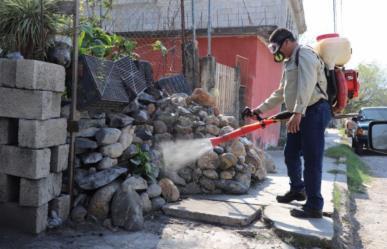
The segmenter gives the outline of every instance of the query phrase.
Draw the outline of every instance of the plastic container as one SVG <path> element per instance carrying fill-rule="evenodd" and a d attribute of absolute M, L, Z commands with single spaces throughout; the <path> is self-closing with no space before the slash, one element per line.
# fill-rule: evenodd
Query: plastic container
<path fill-rule="evenodd" d="M 317 37 L 317 43 L 314 48 L 331 70 L 336 66 L 342 66 L 350 60 L 352 52 L 351 46 L 349 41 L 347 38 L 341 37 L 337 34 L 325 34 Z"/>

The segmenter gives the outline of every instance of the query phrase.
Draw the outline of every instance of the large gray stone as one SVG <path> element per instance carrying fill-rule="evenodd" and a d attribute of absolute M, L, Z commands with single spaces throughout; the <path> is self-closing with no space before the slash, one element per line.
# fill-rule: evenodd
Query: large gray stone
<path fill-rule="evenodd" d="M 204 170 L 202 171 L 203 175 L 210 179 L 218 179 L 219 177 L 218 172 L 217 174 L 216 170 L 207 169 L 209 170 Z"/>
<path fill-rule="evenodd" d="M 162 191 L 161 186 L 155 183 L 150 185 L 149 186 L 147 190 L 147 191 L 149 198 L 154 198 L 160 196 Z"/>
<path fill-rule="evenodd" d="M 88 207 L 88 213 L 93 216 L 102 221 L 107 218 L 110 210 L 110 204 L 113 197 L 113 196 L 119 187 L 120 186 L 119 182 L 115 181 L 98 190 L 95 192 L 90 200 Z"/>
<path fill-rule="evenodd" d="M 53 119 L 41 121 L 37 120 L 31 120 L 19 119 L 19 129 L 18 136 L 19 146 L 37 149 L 42 148 L 65 144 L 66 140 L 67 132 L 67 119 Z"/>
<path fill-rule="evenodd" d="M 207 200 L 191 199 L 189 198 L 177 203 L 168 204 L 163 207 L 163 211 L 168 215 L 175 217 L 216 224 L 232 226 L 244 226 L 249 225 L 253 221 L 259 218 L 261 213 L 261 209 L 260 206 L 248 204 L 225 202 L 211 201 Z"/>
<path fill-rule="evenodd" d="M 71 214 L 71 219 L 75 222 L 79 223 L 84 222 L 87 214 L 87 210 L 82 206 L 76 206 L 76 207 L 72 209 Z"/>
<path fill-rule="evenodd" d="M 122 146 L 125 151 L 131 144 L 133 140 L 133 134 L 131 134 L 128 132 L 122 132 L 122 133 L 118 141 Z"/>
<path fill-rule="evenodd" d="M 86 138 L 76 138 L 75 142 L 75 146 L 76 150 L 81 150 L 94 149 L 98 148 L 98 143 L 90 139 Z"/>
<path fill-rule="evenodd" d="M 1 173 L 0 174 L 0 203 L 3 202 L 17 202 L 18 200 L 19 193 L 18 193 L 20 182 L 20 178 L 13 176 L 8 175 Z"/>
<path fill-rule="evenodd" d="M 100 152 L 105 156 L 113 158 L 117 158 L 121 156 L 122 155 L 124 150 L 122 145 L 120 143 L 116 143 L 114 144 L 107 145 L 105 146 L 100 148 Z"/>
<path fill-rule="evenodd" d="M 221 163 L 220 165 L 221 169 L 225 170 L 230 168 L 236 165 L 238 160 L 236 156 L 234 154 L 230 153 L 225 153 L 220 156 Z"/>
<path fill-rule="evenodd" d="M 110 168 L 116 165 L 117 165 L 118 161 L 117 159 L 113 159 L 109 157 L 105 157 L 98 163 L 97 168 L 98 170 L 102 170 Z"/>
<path fill-rule="evenodd" d="M 62 173 L 51 173 L 48 177 L 41 179 L 37 180 L 33 180 L 22 178 L 20 182 L 20 187 L 19 204 L 22 206 L 28 206 L 37 207 L 47 203 L 59 195 L 61 191 L 62 183 Z"/>
<path fill-rule="evenodd" d="M 114 225 L 122 227 L 130 231 L 134 231 L 143 229 L 144 223 L 142 201 L 141 197 L 130 187 L 126 187 L 122 184 L 121 186 L 114 195 L 112 202 L 111 208 L 112 220 Z"/>
<path fill-rule="evenodd" d="M 41 90 L 57 92 L 64 92 L 65 88 L 65 70 L 63 66 L 57 64 L 49 63 L 41 61 L 33 60 L 17 60 L 16 81 L 16 87 L 34 90 Z"/>
<path fill-rule="evenodd" d="M 113 144 L 117 142 L 121 134 L 121 130 L 114 128 L 101 128 L 96 134 L 96 139 L 98 143 L 98 144 L 103 145 Z"/>
<path fill-rule="evenodd" d="M 22 148 L 14 146 L 0 145 L 0 172 L 11 175 L 32 179 L 39 179 L 48 176 L 50 171 L 50 161 L 51 151 L 48 149 L 35 150 Z"/>
<path fill-rule="evenodd" d="M 145 213 L 149 213 L 152 209 L 152 203 L 149 197 L 148 193 L 145 192 L 141 194 L 142 204 L 144 214 Z"/>
<path fill-rule="evenodd" d="M 127 168 L 116 167 L 115 167 L 108 169 L 90 174 L 75 176 L 75 180 L 79 187 L 85 190 L 91 190 L 99 188 L 106 185 L 110 183 L 116 179 L 121 175 L 127 172 Z"/>
<path fill-rule="evenodd" d="M 210 151 L 206 153 L 198 159 L 197 164 L 200 169 L 216 169 L 218 165 L 218 157 L 217 153 L 213 152 L 214 151 Z"/>
<path fill-rule="evenodd" d="M 225 180 L 221 179 L 223 180 L 216 180 L 215 183 L 216 187 L 222 189 L 225 193 L 234 194 L 244 194 L 248 192 L 250 186 L 248 184 L 248 186 L 244 184 L 241 182 L 233 180 Z"/>
<path fill-rule="evenodd" d="M 163 121 L 158 120 L 154 122 L 154 125 L 155 133 L 158 134 L 166 133 L 168 131 L 168 127 L 167 126 Z"/>
<path fill-rule="evenodd" d="M 131 176 L 122 183 L 123 185 L 123 186 L 127 187 L 129 186 L 133 189 L 137 191 L 142 191 L 147 190 L 148 186 L 148 185 L 145 179 L 144 179 L 140 176 Z"/>
<path fill-rule="evenodd" d="M 233 154 L 237 157 L 242 156 L 246 156 L 246 151 L 244 146 L 240 141 L 236 140 L 231 144 L 230 148 L 228 148 L 228 152 L 234 153 Z"/>
<path fill-rule="evenodd" d="M 51 148 L 51 158 L 50 167 L 51 172 L 61 172 L 67 169 L 68 165 L 69 149 L 69 145 L 67 144 L 63 145 L 56 146 Z"/>
<path fill-rule="evenodd" d="M 90 138 L 95 136 L 97 132 L 100 128 L 92 127 L 84 129 L 83 129 L 79 131 L 76 135 L 77 137 L 81 137 Z"/>
<path fill-rule="evenodd" d="M 55 198 L 49 203 L 49 208 L 50 210 L 54 210 L 62 220 L 63 221 L 67 220 L 69 216 L 70 212 L 70 195 L 66 194 Z"/>
<path fill-rule="evenodd" d="M 120 113 L 118 114 L 114 114 L 109 116 L 110 122 L 110 127 L 117 128 L 122 128 L 132 124 L 134 120 L 135 119 L 127 115 Z"/>
<path fill-rule="evenodd" d="M 8 228 L 12 227 L 23 231 L 29 233 L 37 234 L 45 230 L 47 226 L 48 205 L 47 204 L 37 207 L 24 207 L 20 206 L 16 203 L 0 203 L 0 208 L 1 212 L 0 219 L 0 225 Z"/>
<path fill-rule="evenodd" d="M 99 162 L 103 159 L 103 155 L 100 153 L 96 152 L 92 152 L 92 153 L 85 154 L 81 157 L 83 165 L 84 164 L 94 164 Z"/>
<path fill-rule="evenodd" d="M 197 183 L 193 182 L 192 182 L 190 183 L 189 183 L 185 186 L 184 187 L 180 187 L 179 190 L 182 195 L 187 195 L 198 194 L 202 192 L 200 187 Z"/>
<path fill-rule="evenodd" d="M 153 198 L 151 199 L 152 205 L 152 210 L 158 210 L 162 208 L 166 203 L 166 201 L 161 197 L 155 197 L 157 198 Z"/>
<path fill-rule="evenodd" d="M 106 120 L 105 118 L 97 119 L 81 118 L 79 121 L 79 129 L 81 130 L 95 127 L 93 128 L 99 127 L 97 128 L 105 127 L 106 125 Z"/>
<path fill-rule="evenodd" d="M 52 118 L 56 118 L 60 116 L 60 108 L 61 94 L 47 91 L 38 91 L 15 89 L 6 88 L 0 87 L 0 116 L 4 117 L 17 118 L 34 119 L 43 120 Z"/>

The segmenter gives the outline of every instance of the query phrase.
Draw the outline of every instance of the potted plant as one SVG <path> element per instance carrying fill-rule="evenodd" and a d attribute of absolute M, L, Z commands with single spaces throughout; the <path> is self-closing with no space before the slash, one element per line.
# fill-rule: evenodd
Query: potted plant
<path fill-rule="evenodd" d="M 59 18 L 51 9 L 53 6 L 53 0 L 0 0 L 0 45 L 6 52 L 20 52 L 26 59 L 38 59 L 43 60 L 46 56 L 46 52 L 50 45 L 50 41 L 49 36 L 55 34 L 56 28 L 59 22 Z"/>

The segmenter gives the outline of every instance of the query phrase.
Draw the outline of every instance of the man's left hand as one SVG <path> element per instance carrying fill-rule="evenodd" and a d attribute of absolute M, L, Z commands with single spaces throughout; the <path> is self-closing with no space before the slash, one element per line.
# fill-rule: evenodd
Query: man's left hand
<path fill-rule="evenodd" d="M 287 123 L 287 129 L 289 133 L 297 133 L 300 129 L 300 124 L 302 116 L 302 114 L 300 113 L 294 113 L 291 117 Z"/>

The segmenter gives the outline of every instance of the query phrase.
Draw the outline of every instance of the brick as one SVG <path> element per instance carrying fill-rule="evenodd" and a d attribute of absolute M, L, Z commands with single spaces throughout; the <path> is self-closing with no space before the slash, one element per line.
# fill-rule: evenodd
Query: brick
<path fill-rule="evenodd" d="M 61 191 L 62 181 L 62 173 L 51 173 L 48 177 L 37 180 L 33 180 L 22 178 L 20 182 L 19 204 L 22 206 L 27 206 L 38 207 L 50 201 L 59 195 Z"/>
<path fill-rule="evenodd" d="M 43 120 L 51 118 L 56 118 L 60 116 L 60 110 L 61 94 L 47 91 L 38 91 L 15 89 L 0 87 L 0 116 L 3 117 L 15 118 L 36 119 Z"/>
<path fill-rule="evenodd" d="M 16 77 L 16 65 L 17 61 L 16 60 L 4 59 L 0 59 L 0 88 L 1 86 L 10 87 L 15 87 Z"/>
<path fill-rule="evenodd" d="M 69 147 L 68 143 L 64 145 L 56 146 L 51 148 L 51 167 L 50 171 L 53 172 L 61 172 L 67 169 L 68 165 Z"/>
<path fill-rule="evenodd" d="M 45 230 L 47 226 L 48 206 L 47 204 L 37 207 L 22 207 L 15 203 L 0 203 L 0 211 L 1 209 L 0 218 L 0 225 L 7 228 L 12 227 L 17 229 L 28 233 L 37 234 Z"/>
<path fill-rule="evenodd" d="M 49 175 L 50 167 L 50 160 L 51 152 L 49 149 L 35 150 L 6 145 L 0 145 L 0 173 L 21 177 L 32 179 L 39 179 L 45 177 Z"/>
<path fill-rule="evenodd" d="M 22 147 L 34 148 L 35 149 L 49 147 L 63 144 L 66 142 L 67 130 L 67 120 L 63 118 L 58 119 L 54 119 L 39 121 L 41 120 L 33 120 L 19 119 L 18 145 Z"/>
<path fill-rule="evenodd" d="M 20 178 L 13 176 L 0 173 L 0 202 L 17 202 L 19 198 L 19 194 Z"/>
<path fill-rule="evenodd" d="M 33 60 L 17 60 L 16 77 L 16 87 L 34 90 L 42 90 L 58 92 L 64 92 L 65 88 L 65 70 L 63 66 L 56 64 L 41 61 Z"/>
<path fill-rule="evenodd" d="M 69 216 L 70 210 L 70 195 L 61 195 L 61 196 L 54 198 L 49 204 L 49 210 L 54 210 L 63 221 L 67 220 Z"/>
<path fill-rule="evenodd" d="M 0 117 L 0 145 L 4 144 L 11 145 L 16 145 L 17 143 L 18 124 L 18 120 L 17 119 L 13 119 L 3 118 Z"/>

